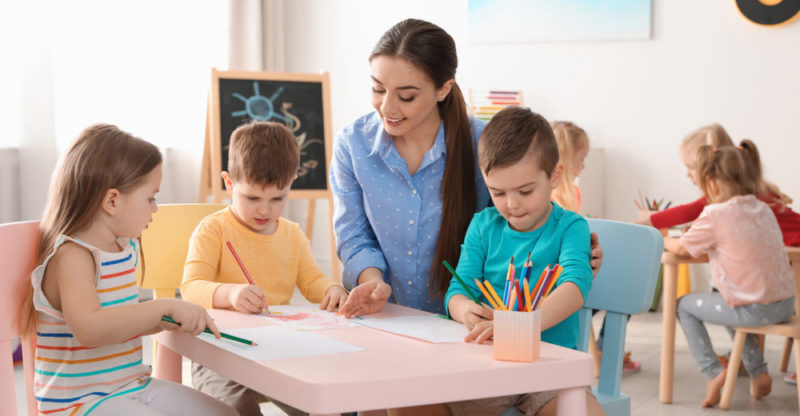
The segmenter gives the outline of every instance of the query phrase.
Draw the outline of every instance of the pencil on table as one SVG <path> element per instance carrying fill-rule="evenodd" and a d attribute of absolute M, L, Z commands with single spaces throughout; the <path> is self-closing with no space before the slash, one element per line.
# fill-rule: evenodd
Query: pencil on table
<path fill-rule="evenodd" d="M 220 331 L 220 337 L 224 338 L 245 344 L 253 346 L 259 345 L 253 341 L 242 338 L 229 334 Z M 166 322 L 172 323 L 180 326 L 182 324 L 175 321 L 169 316 L 162 316 L 162 320 Z M 213 332 L 206 327 L 203 332 L 208 333 L 213 335 Z"/>

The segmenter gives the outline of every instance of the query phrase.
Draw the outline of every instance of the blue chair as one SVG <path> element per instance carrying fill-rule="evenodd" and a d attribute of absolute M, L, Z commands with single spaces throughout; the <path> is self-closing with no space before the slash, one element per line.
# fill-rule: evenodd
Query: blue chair
<path fill-rule="evenodd" d="M 663 252 L 663 237 L 655 228 L 614 221 L 597 219 L 588 219 L 591 231 L 597 233 L 604 252 L 603 263 L 580 313 L 580 336 L 577 349 L 586 352 L 588 348 L 593 308 L 606 311 L 605 330 L 598 387 L 592 390 L 607 415 L 631 415 L 630 397 L 620 392 L 623 359 L 627 320 L 630 315 L 642 312 L 649 308 L 656 286 L 661 256 Z"/>

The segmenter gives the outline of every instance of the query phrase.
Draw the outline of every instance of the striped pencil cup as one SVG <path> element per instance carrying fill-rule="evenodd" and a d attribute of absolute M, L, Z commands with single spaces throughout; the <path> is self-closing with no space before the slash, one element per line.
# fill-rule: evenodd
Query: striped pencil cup
<path fill-rule="evenodd" d="M 510 361 L 531 362 L 539 358 L 541 342 L 541 310 L 530 312 L 508 311 L 495 310 L 493 328 L 493 358 L 497 360 Z"/>

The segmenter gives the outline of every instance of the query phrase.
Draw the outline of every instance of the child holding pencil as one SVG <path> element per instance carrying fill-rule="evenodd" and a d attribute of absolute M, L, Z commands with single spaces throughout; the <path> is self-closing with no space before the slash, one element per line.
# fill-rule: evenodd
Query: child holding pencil
<path fill-rule="evenodd" d="M 576 348 L 579 332 L 577 311 L 581 308 L 592 283 L 589 242 L 590 234 L 587 222 L 579 215 L 551 202 L 552 191 L 562 179 L 562 166 L 557 165 L 559 153 L 551 127 L 542 116 L 526 108 L 512 106 L 504 109 L 494 116 L 480 137 L 478 152 L 479 165 L 494 204 L 475 215 L 468 228 L 458 263 L 457 274 L 464 278 L 467 288 L 453 278 L 445 297 L 445 305 L 452 318 L 465 324 L 470 331 L 465 340 L 481 343 L 490 339 L 493 333 L 492 310 L 485 305 L 478 305 L 470 296 L 481 293 L 474 280 L 489 283 L 501 296 L 508 276 L 509 258 L 526 259 L 529 252 L 532 272 L 528 287 L 535 288 L 542 270 L 557 263 L 563 268 L 550 294 L 542 303 L 542 340 L 569 348 Z M 525 415 L 554 414 L 556 407 L 556 391 L 552 391 L 451 403 L 447 404 L 454 415 L 469 414 L 499 414 L 512 405 Z M 604 414 L 602 409 L 592 394 L 587 393 L 590 415 Z"/>
<path fill-rule="evenodd" d="M 162 178 L 161 155 L 156 147 L 111 125 L 98 124 L 85 129 L 69 148 L 57 168 L 40 225 L 41 237 L 38 255 L 38 265 L 32 273 L 30 290 L 21 327 L 24 334 L 35 326 L 37 337 L 34 389 L 40 415 L 236 415 L 235 409 L 186 386 L 150 378 L 149 367 L 142 364 L 142 336 L 165 330 L 176 330 L 197 334 L 208 328 L 215 336 L 220 337 L 213 321 L 201 307 L 178 299 L 160 299 L 139 303 L 135 278 L 140 248 L 138 236 L 151 220 L 157 209 L 155 198 Z M 169 319 L 174 323 L 162 322 L 162 317 Z"/>
<path fill-rule="evenodd" d="M 681 239 L 669 238 L 665 240 L 665 249 L 679 254 L 697 256 L 708 253 L 712 278 L 719 292 L 691 293 L 678 299 L 677 314 L 694 358 L 706 380 L 706 396 L 700 405 L 711 408 L 720 401 L 720 389 L 724 383 L 726 371 L 714 351 L 704 324 L 706 322 L 727 326 L 762 326 L 790 320 L 794 311 L 794 277 L 784 247 L 780 229 L 770 207 L 755 196 L 758 189 L 757 177 L 753 173 L 752 166 L 759 164 L 758 150 L 750 140 L 743 140 L 739 147 L 725 146 L 717 148 L 707 145 L 701 146 L 696 157 L 695 177 L 708 202 L 700 215 Z M 771 381 L 756 335 L 747 335 L 742 359 L 751 379 L 751 394 L 756 400 L 771 392 Z"/>
<path fill-rule="evenodd" d="M 203 219 L 192 235 L 180 290 L 183 298 L 207 308 L 229 308 L 246 313 L 260 313 L 269 305 L 288 304 L 296 286 L 310 302 L 321 303 L 321 308 L 333 311 L 347 300 L 347 292 L 342 286 L 323 274 L 313 258 L 309 241 L 297 224 L 280 217 L 287 203 L 291 184 L 296 177 L 299 164 L 299 149 L 296 139 L 286 126 L 272 122 L 254 122 L 238 127 L 231 135 L 227 172 L 222 173 L 226 189 L 232 200 L 232 205 Z M 244 416 L 261 414 L 259 407 L 260 394 L 193 362 L 192 377 L 195 387 L 233 406 Z M 288 414 L 303 414 L 290 406 L 272 401 Z"/>

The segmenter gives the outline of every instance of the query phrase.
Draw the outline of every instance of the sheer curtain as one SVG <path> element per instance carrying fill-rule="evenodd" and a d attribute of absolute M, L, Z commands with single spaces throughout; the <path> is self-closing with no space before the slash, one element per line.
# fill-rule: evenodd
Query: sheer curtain
<path fill-rule="evenodd" d="M 200 162 L 204 141 L 206 104 L 211 67 L 227 68 L 230 3 L 218 0 L 120 1 L 84 0 L 71 2 L 33 0 L 22 2 L 0 2 L 0 38 L 4 39 L 0 54 L 0 85 L 5 93 L 0 96 L 0 121 L 4 127 L 0 135 L 0 221 L 35 219 L 41 215 L 51 174 L 58 158 L 82 129 L 96 122 L 111 123 L 159 146 L 165 156 L 164 175 L 159 202 L 194 202 L 198 199 Z"/>

